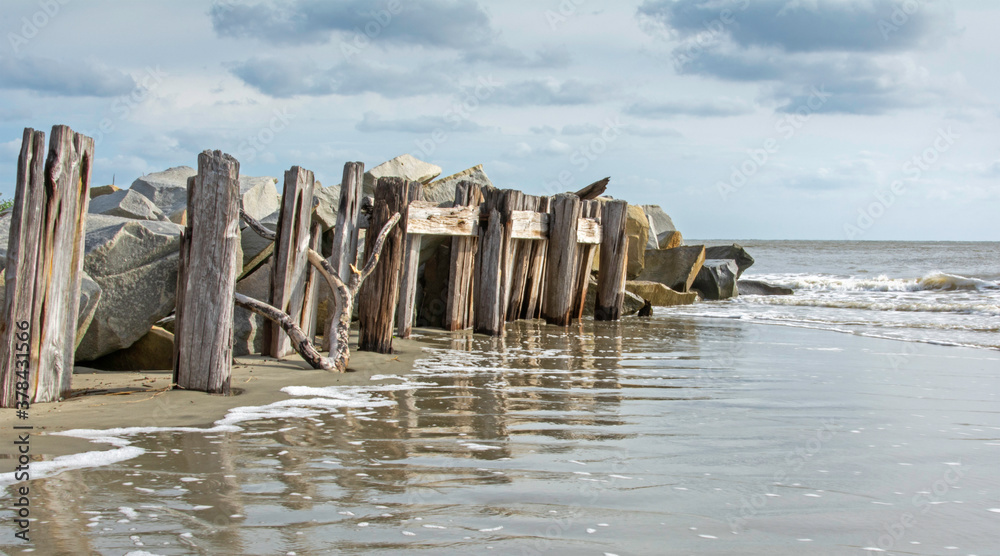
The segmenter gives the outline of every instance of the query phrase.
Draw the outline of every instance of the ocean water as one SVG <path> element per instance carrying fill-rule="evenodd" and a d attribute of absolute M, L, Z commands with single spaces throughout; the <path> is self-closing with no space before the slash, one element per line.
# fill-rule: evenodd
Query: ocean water
<path fill-rule="evenodd" d="M 794 296 L 745 296 L 719 303 L 707 303 L 669 310 L 669 314 L 752 320 L 758 322 L 821 329 L 853 334 L 916 342 L 1000 349 L 1000 242 L 857 242 L 835 241 L 740 241 L 757 262 L 744 273 L 743 277 L 795 289 Z M 709 245 L 732 244 L 723 240 L 703 242 Z"/>
<path fill-rule="evenodd" d="M 887 339 L 881 328 L 914 335 L 869 316 L 868 330 L 837 331 L 839 306 L 778 306 L 789 318 L 755 318 L 754 311 L 769 306 L 746 299 L 736 302 L 707 303 L 680 311 L 661 309 L 651 318 L 629 317 L 617 323 L 584 322 L 564 328 L 533 321 L 510 323 L 503 338 L 431 332 L 421 333 L 426 345 L 412 375 L 371 377 L 370 386 L 283 389 L 288 398 L 265 406 L 238 408 L 218 422 L 201 427 L 124 429 L 67 433 L 95 441 L 93 452 L 60 458 L 32 483 L 33 545 L 15 544 L 10 533 L 0 540 L 5 554 L 148 554 L 290 554 L 739 555 L 998 554 L 1000 528 L 1000 354 L 986 343 L 976 348 Z M 764 277 L 872 275 L 910 281 L 939 271 L 990 282 L 988 263 L 931 267 L 895 256 L 898 266 L 875 267 L 830 246 L 825 265 L 809 270 L 808 244 L 788 250 L 782 262 L 767 253 L 781 246 L 747 243 Z M 0 520 L 10 523 L 11 477 L 0 476 L 5 489 Z M 813 323 L 797 323 L 795 311 L 812 312 Z M 911 290 L 943 297 L 958 291 Z M 968 334 L 956 325 L 937 334 Z M 835 256 L 855 266 L 837 269 Z M 891 311 L 851 308 L 877 315 Z"/>

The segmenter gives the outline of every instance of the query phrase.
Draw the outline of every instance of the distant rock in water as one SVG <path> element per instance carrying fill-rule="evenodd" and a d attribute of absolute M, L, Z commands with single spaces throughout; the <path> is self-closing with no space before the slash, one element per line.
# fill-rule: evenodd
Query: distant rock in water
<path fill-rule="evenodd" d="M 637 316 L 642 317 L 651 317 L 653 313 L 652 309 L 652 305 L 649 300 L 644 300 L 643 307 L 639 311 Z"/>
<path fill-rule="evenodd" d="M 737 278 L 739 271 L 736 260 L 730 259 L 710 259 L 705 261 L 691 288 L 697 290 L 705 300 L 723 300 L 739 295 L 737 283 Z"/>
<path fill-rule="evenodd" d="M 738 279 L 746 269 L 752 266 L 755 261 L 743 247 L 737 244 L 726 246 L 715 246 L 706 248 L 705 259 L 731 259 L 735 261 L 738 268 L 736 278 Z"/>
<path fill-rule="evenodd" d="M 753 280 L 746 280 L 740 279 L 737 283 L 739 291 L 741 295 L 790 295 L 794 294 L 794 290 L 784 287 L 771 285 L 761 281 Z"/>

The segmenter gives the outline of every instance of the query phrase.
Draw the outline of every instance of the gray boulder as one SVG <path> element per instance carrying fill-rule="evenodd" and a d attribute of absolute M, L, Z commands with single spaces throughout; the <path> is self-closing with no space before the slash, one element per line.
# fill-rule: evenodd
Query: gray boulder
<path fill-rule="evenodd" d="M 236 306 L 234 312 L 233 339 L 233 356 L 239 356 L 262 353 L 264 348 L 264 326 L 267 321 L 262 317 L 240 306 Z M 264 265 L 236 284 L 236 292 L 264 302 L 269 302 L 271 263 Z"/>
<path fill-rule="evenodd" d="M 317 187 L 314 191 L 314 198 L 319 202 L 313 216 L 314 222 L 319 222 L 322 226 L 324 232 L 335 227 L 339 210 L 341 191 L 340 185 L 328 187 Z"/>
<path fill-rule="evenodd" d="M 178 222 L 187 209 L 187 178 L 197 175 L 197 171 L 193 168 L 186 166 L 179 166 L 160 172 L 146 175 L 135 180 L 129 188 L 145 196 L 164 213 L 171 222 Z"/>
<path fill-rule="evenodd" d="M 639 296 L 627 290 L 624 293 L 622 316 L 637 314 L 644 304 L 644 300 Z M 583 312 L 584 316 L 589 317 L 593 317 L 596 304 L 597 280 L 591 275 Z"/>
<path fill-rule="evenodd" d="M 672 235 L 672 233 L 677 231 L 671 218 L 657 205 L 642 205 L 642 208 L 646 215 L 649 222 L 649 235 L 646 249 L 662 249 L 661 243 Z"/>
<path fill-rule="evenodd" d="M 276 230 L 280 209 L 280 197 L 276 188 L 277 179 L 272 177 L 246 177 L 240 176 L 241 199 L 244 209 L 248 215 L 256 219 L 272 230 Z M 241 219 L 241 245 L 244 266 L 265 249 L 271 242 L 263 238 L 249 227 Z"/>
<path fill-rule="evenodd" d="M 89 327 L 76 351 L 76 361 L 89 361 L 131 345 L 145 335 L 158 320 L 168 315 L 175 305 L 178 262 L 179 240 L 182 227 L 170 222 L 135 220 L 112 216 L 89 214 L 87 218 L 84 269 L 101 288 L 101 295 Z"/>
<path fill-rule="evenodd" d="M 8 211 L 0 215 L 0 270 L 2 270 L 6 265 L 7 252 L 9 239 L 9 231 L 11 223 L 11 212 Z M 0 289 L 2 289 L 2 284 L 0 284 Z"/>
<path fill-rule="evenodd" d="M 739 295 L 737 283 L 737 276 L 739 269 L 735 260 L 731 259 L 710 259 L 706 260 L 693 284 L 692 289 L 697 290 L 705 300 L 722 300 L 731 298 Z"/>
<path fill-rule="evenodd" d="M 761 281 L 740 279 L 738 282 L 739 291 L 741 295 L 791 295 L 795 293 L 792 289 L 784 287 L 771 285 Z"/>
<path fill-rule="evenodd" d="M 755 261 L 739 243 L 726 246 L 715 246 L 706 248 L 706 259 L 731 259 L 736 261 L 738 268 L 737 278 L 739 278 L 746 269 L 753 265 Z"/>
<path fill-rule="evenodd" d="M 380 177 L 401 177 L 410 181 L 415 181 L 426 184 L 441 174 L 442 169 L 436 165 L 421 161 L 409 154 L 405 154 L 376 166 L 363 175 L 363 194 L 373 195 L 376 181 Z"/>
<path fill-rule="evenodd" d="M 452 207 L 454 202 L 456 185 L 462 181 L 470 181 L 486 188 L 492 188 L 493 184 L 484 171 L 481 164 L 461 172 L 436 180 L 424 186 L 423 191 L 423 200 L 436 203 L 443 207 Z"/>
<path fill-rule="evenodd" d="M 646 250 L 645 257 L 645 265 L 643 270 L 636 279 L 642 281 L 652 281 L 661 283 L 677 292 L 688 292 L 701 269 L 705 259 L 705 248 L 701 245 L 696 246 L 686 246 L 663 250 Z"/>
<path fill-rule="evenodd" d="M 110 194 L 102 195 L 91 200 L 88 211 L 93 214 L 101 214 L 139 220 L 169 221 L 166 215 L 147 197 L 131 189 L 116 191 Z"/>
<path fill-rule="evenodd" d="M 95 315 L 102 296 L 102 287 L 85 272 L 82 273 L 81 290 L 81 295 L 79 305 L 79 310 L 77 322 L 76 347 L 80 345 Z"/>

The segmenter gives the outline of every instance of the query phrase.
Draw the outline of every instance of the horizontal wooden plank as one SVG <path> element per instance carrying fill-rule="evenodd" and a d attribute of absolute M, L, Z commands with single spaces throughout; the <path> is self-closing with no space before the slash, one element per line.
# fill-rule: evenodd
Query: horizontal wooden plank
<path fill-rule="evenodd" d="M 580 218 L 578 222 L 577 235 L 577 242 L 584 244 L 600 244 L 602 235 L 602 227 L 596 219 L 588 218 Z"/>
<path fill-rule="evenodd" d="M 408 234 L 463 236 L 471 236 L 476 235 L 479 216 L 479 207 L 467 206 L 440 208 L 436 204 L 422 201 L 416 201 L 410 204 L 407 228 Z"/>
<path fill-rule="evenodd" d="M 549 215 L 546 213 L 542 213 L 531 211 L 512 211 L 512 239 L 548 239 L 548 225 Z"/>

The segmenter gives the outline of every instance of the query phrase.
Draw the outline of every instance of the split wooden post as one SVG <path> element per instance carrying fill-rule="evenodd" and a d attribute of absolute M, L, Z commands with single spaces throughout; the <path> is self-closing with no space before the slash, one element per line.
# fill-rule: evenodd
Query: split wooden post
<path fill-rule="evenodd" d="M 479 240 L 476 236 L 452 238 L 451 261 L 446 310 L 443 320 L 443 329 L 451 331 L 466 329 L 472 326 L 474 313 L 473 305 L 474 295 L 474 269 Z M 482 189 L 480 185 L 467 181 L 461 181 L 456 186 L 454 207 L 469 206 L 478 207 L 483 201 Z M 478 228 L 478 217 L 475 226 Z"/>
<path fill-rule="evenodd" d="M 533 319 L 541 316 L 545 287 L 546 263 L 549 241 L 533 241 L 529 278 L 530 282 L 527 291 L 527 303 L 521 318 Z M 535 210 L 541 213 L 548 214 L 550 210 L 551 197 L 542 197 L 537 200 Z"/>
<path fill-rule="evenodd" d="M 315 180 L 313 172 L 294 166 L 285 172 L 281 211 L 276 232 L 275 247 L 271 278 L 270 305 L 289 315 L 298 326 L 310 337 L 315 328 L 306 323 L 310 315 L 304 315 L 305 302 L 305 288 L 309 273 L 308 252 L 311 240 L 311 217 Z M 263 354 L 278 358 L 288 355 L 294 351 L 288 336 L 278 323 L 269 322 L 264 335 L 265 349 Z"/>
<path fill-rule="evenodd" d="M 357 261 L 359 234 L 358 223 L 362 194 L 364 164 L 360 162 L 348 162 L 344 166 L 338 212 L 334 232 L 332 252 L 328 260 L 331 266 L 337 273 L 337 277 L 346 283 L 350 280 L 351 272 L 350 267 Z M 336 306 L 340 299 L 335 291 L 331 291 L 328 301 L 328 316 L 323 333 L 323 349 L 332 353 L 335 323 L 338 313 Z"/>
<path fill-rule="evenodd" d="M 512 239 L 511 244 L 511 267 L 510 294 L 505 318 L 508 322 L 524 318 L 528 301 L 528 292 L 531 280 L 532 265 L 531 264 L 535 246 L 541 242 L 537 240 L 521 239 Z M 539 198 L 531 195 L 523 195 L 515 202 L 514 209 L 522 211 L 537 211 Z"/>
<path fill-rule="evenodd" d="M 28 407 L 24 404 L 56 401 L 70 391 L 74 360 L 85 237 L 85 219 L 89 202 L 90 177 L 94 150 L 94 139 L 74 132 L 68 126 L 53 126 L 51 134 L 47 161 L 45 157 L 45 133 L 25 128 L 19 158 L 6 265 L 4 321 L 0 326 L 0 342 L 4 354 L 0 364 L 0 407 Z"/>
<path fill-rule="evenodd" d="M 551 324 L 566 326 L 572 321 L 574 287 L 578 271 L 577 262 L 577 228 L 581 213 L 581 199 L 574 194 L 560 194 L 552 197 L 549 224 L 549 238 L 545 294 L 543 313 L 545 320 Z"/>
<path fill-rule="evenodd" d="M 392 351 L 393 324 L 399 293 L 399 279 L 406 234 L 405 215 L 408 202 L 408 184 L 404 179 L 396 177 L 378 178 L 376 183 L 373 210 L 369 220 L 369 230 L 380 230 L 389 220 L 393 214 L 399 212 L 402 216 L 399 225 L 393 228 L 384 245 L 381 261 L 370 278 L 363 283 L 359 292 L 359 351 L 372 351 L 386 354 Z M 366 257 L 371 257 L 377 233 L 366 233 Z"/>
<path fill-rule="evenodd" d="M 572 315 L 576 319 L 582 318 L 591 276 L 596 249 L 596 244 L 578 244 L 577 251 L 579 270 L 576 281 Z M 593 219 L 599 222 L 601 214 L 601 203 L 597 200 L 583 200 L 581 206 L 581 214 L 583 218 Z"/>
<path fill-rule="evenodd" d="M 601 217 L 602 233 L 598 279 L 594 316 L 595 320 L 604 321 L 620 320 L 623 306 L 625 288 L 627 244 L 626 226 L 628 203 L 622 200 L 612 200 L 604 204 Z"/>
<path fill-rule="evenodd" d="M 512 190 L 498 190 L 489 192 L 485 197 L 482 216 L 486 218 L 486 222 L 480 221 L 480 244 L 476 259 L 474 318 L 474 332 L 498 336 L 503 333 L 510 286 L 510 266 L 512 258 L 510 252 L 513 206 L 520 202 L 523 193 Z"/>
<path fill-rule="evenodd" d="M 308 271 L 304 291 L 303 307 L 301 312 L 302 316 L 302 329 L 307 338 L 314 344 L 316 339 L 319 298 L 319 285 L 321 277 L 314 267 L 308 263 L 308 252 L 306 258 Z M 309 249 L 318 252 L 322 250 L 322 223 L 314 221 L 311 226 Z"/>
<path fill-rule="evenodd" d="M 422 235 L 410 233 L 409 220 L 409 207 L 416 201 L 422 200 L 423 184 L 412 180 L 408 186 L 407 203 L 407 209 L 403 216 L 407 219 L 403 225 L 407 232 L 401 269 L 400 282 L 400 297 L 398 305 L 396 319 L 398 327 L 398 337 L 403 338 L 409 338 L 411 334 L 415 313 L 414 307 L 415 303 Z"/>
<path fill-rule="evenodd" d="M 239 162 L 228 154 L 206 150 L 198 156 L 198 175 L 188 181 L 188 218 L 186 228 L 182 231 L 178 280 L 175 329 L 174 380 L 177 388 L 229 395 L 232 357 L 235 278 L 240 269 L 238 253 L 240 243 L 239 222 Z"/>

